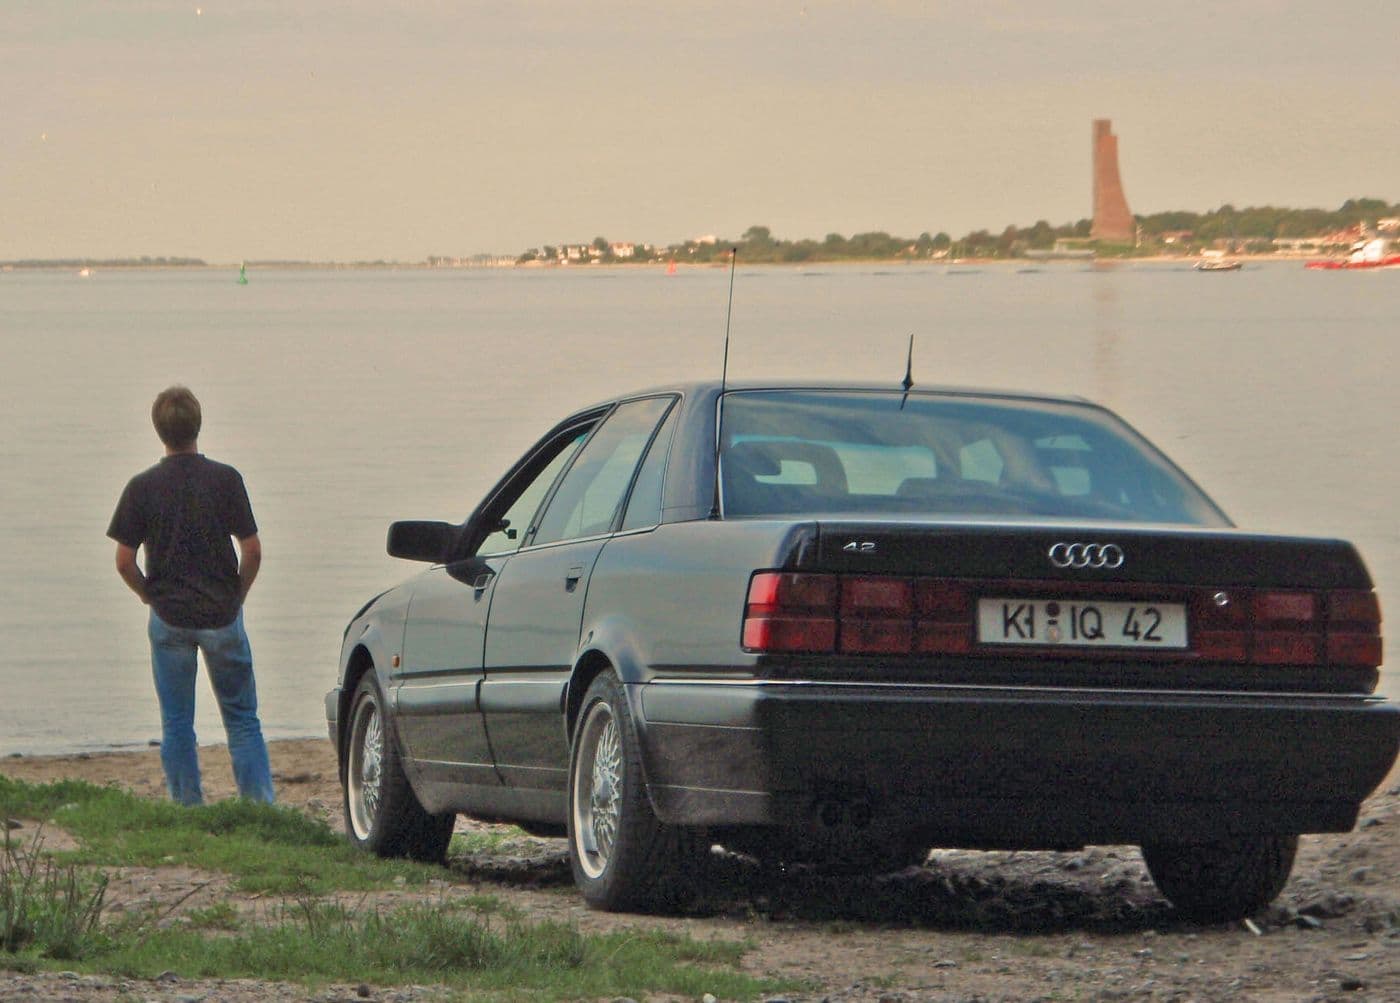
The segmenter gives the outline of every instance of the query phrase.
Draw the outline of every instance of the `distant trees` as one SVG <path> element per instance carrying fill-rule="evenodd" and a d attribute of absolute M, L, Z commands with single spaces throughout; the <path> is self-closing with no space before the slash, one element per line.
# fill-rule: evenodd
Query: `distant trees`
<path fill-rule="evenodd" d="M 169 267 L 209 267 L 204 259 L 187 257 L 143 256 L 138 257 L 112 258 L 101 259 L 95 258 L 22 259 L 0 261 L 0 265 L 20 269 L 77 268 L 89 267 L 94 268 Z"/>
<path fill-rule="evenodd" d="M 769 226 L 756 224 L 748 227 L 737 241 L 703 238 L 661 248 L 638 244 L 632 258 L 618 259 L 606 238 L 596 237 L 589 246 L 596 260 L 636 263 L 676 260 L 702 263 L 726 261 L 731 247 L 737 247 L 741 263 L 790 263 L 851 260 L 934 260 L 946 257 L 1016 257 L 1030 250 L 1051 250 L 1060 240 L 1090 241 L 1092 220 L 1085 218 L 1056 225 L 1042 219 L 1029 226 L 1009 225 L 996 234 L 986 229 L 974 230 L 955 240 L 946 232 L 922 232 L 912 239 L 877 230 L 847 236 L 830 231 L 820 241 L 809 238 L 788 240 L 776 237 Z M 1115 249 L 1116 254 L 1148 254 L 1168 250 L 1185 253 L 1219 241 L 1233 242 L 1241 248 L 1267 250 L 1275 239 L 1323 236 L 1400 215 L 1400 205 L 1373 198 L 1348 199 L 1337 210 L 1280 208 L 1269 206 L 1238 208 L 1228 203 L 1205 213 L 1177 210 L 1137 216 L 1140 237 L 1137 248 Z M 563 258 L 562 249 L 547 245 L 524 253 L 519 260 L 553 262 Z M 581 245 L 569 245 L 571 256 Z"/>
<path fill-rule="evenodd" d="M 1058 235 L 1056 229 L 1044 220 L 1038 220 L 1032 227 L 1022 233 L 1022 237 L 1025 241 L 1027 247 L 1034 249 L 1048 249 L 1052 247 Z"/>
<path fill-rule="evenodd" d="M 1338 210 L 1296 209 L 1269 206 L 1238 208 L 1228 203 L 1206 213 L 1178 211 L 1154 214 L 1138 217 L 1144 240 L 1150 243 L 1165 233 L 1190 233 L 1194 245 L 1206 245 L 1219 240 L 1246 242 L 1269 242 L 1275 239 L 1321 236 L 1366 224 L 1374 225 L 1379 219 L 1400 216 L 1400 203 L 1390 204 L 1377 198 L 1348 199 Z"/>

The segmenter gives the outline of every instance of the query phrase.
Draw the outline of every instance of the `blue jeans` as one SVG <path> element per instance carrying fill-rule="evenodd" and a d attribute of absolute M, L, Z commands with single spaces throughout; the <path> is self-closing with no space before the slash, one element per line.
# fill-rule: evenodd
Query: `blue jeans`
<path fill-rule="evenodd" d="M 235 780 L 241 797 L 268 803 L 275 801 L 269 760 L 259 721 L 251 652 L 241 611 L 231 624 L 220 628 L 204 629 L 174 627 L 161 620 L 152 609 L 149 624 L 154 681 L 162 716 L 161 758 L 170 798 L 184 805 L 197 805 L 203 802 L 194 721 L 198 650 L 203 652 L 206 669 L 217 698 L 226 733 Z"/>

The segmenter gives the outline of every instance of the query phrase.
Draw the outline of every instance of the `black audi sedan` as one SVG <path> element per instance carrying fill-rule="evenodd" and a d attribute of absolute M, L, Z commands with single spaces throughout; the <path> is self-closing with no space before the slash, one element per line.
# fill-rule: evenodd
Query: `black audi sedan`
<path fill-rule="evenodd" d="M 906 868 L 937 847 L 1063 849 L 1098 843 L 1138 843 L 1156 885 L 1184 916 L 1210 921 L 1246 916 L 1274 899 L 1288 878 L 1300 833 L 1346 832 L 1400 748 L 1400 709 L 1374 696 L 1382 654 L 1379 602 L 1364 563 L 1348 542 L 1240 531 L 1186 475 L 1114 414 L 1081 399 L 985 391 L 704 382 L 634 393 L 575 413 L 547 431 L 463 522 L 397 522 L 389 529 L 388 552 L 431 567 L 371 601 L 349 622 L 326 715 L 339 755 L 349 838 L 377 854 L 442 860 L 457 814 L 518 823 L 530 832 L 566 834 L 574 877 L 588 905 L 605 909 L 663 908 L 719 847 L 777 862 L 853 872 Z"/>

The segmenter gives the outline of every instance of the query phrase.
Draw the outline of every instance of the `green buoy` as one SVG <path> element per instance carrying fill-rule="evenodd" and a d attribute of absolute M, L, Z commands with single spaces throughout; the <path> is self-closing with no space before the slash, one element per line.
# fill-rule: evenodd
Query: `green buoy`
<path fill-rule="evenodd" d="M 239 275 L 236 281 L 241 285 L 245 285 L 249 283 L 246 275 L 246 265 L 241 262 Z"/>

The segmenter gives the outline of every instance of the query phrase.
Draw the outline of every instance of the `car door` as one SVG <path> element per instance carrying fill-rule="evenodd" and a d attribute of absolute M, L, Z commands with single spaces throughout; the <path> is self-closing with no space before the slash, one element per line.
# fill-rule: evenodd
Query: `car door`
<path fill-rule="evenodd" d="M 498 783 L 479 710 L 477 689 L 481 678 L 486 615 L 494 585 L 496 566 L 467 577 L 453 574 L 448 565 L 431 568 L 418 579 L 409 606 L 396 694 L 396 723 L 400 737 L 415 764 L 442 779 L 455 779 L 472 784 Z"/>
<path fill-rule="evenodd" d="M 396 722 L 400 736 L 417 767 L 432 778 L 449 782 L 490 785 L 499 783 L 479 703 L 488 612 L 500 572 L 523 541 L 525 532 L 549 491 L 582 444 L 588 428 L 572 429 L 537 446 L 516 477 L 504 486 L 491 508 L 481 515 L 492 530 L 470 556 L 431 569 L 417 580 L 408 607 L 400 666 L 395 674 Z"/>
<path fill-rule="evenodd" d="M 674 398 L 654 397 L 623 403 L 595 430 L 559 483 L 522 547 L 507 563 L 496 584 L 486 640 L 485 677 L 481 687 L 481 706 L 499 771 L 505 783 L 515 786 L 564 790 L 567 773 L 567 750 L 561 720 L 563 692 L 577 655 L 588 577 L 610 533 L 616 529 L 640 460 Z"/>

